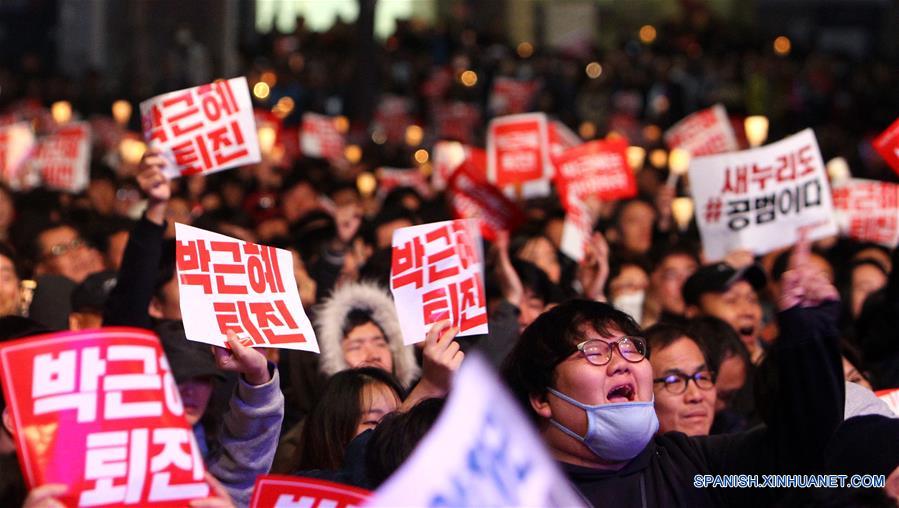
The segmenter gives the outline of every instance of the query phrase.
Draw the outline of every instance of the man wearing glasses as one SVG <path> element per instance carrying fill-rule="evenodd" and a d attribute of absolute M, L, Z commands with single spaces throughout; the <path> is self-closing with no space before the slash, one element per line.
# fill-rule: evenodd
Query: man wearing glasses
<path fill-rule="evenodd" d="M 651 352 L 650 362 L 652 367 L 655 408 L 659 422 L 660 432 L 678 431 L 690 436 L 709 436 L 715 413 L 716 396 L 715 375 L 711 370 L 708 355 L 702 348 L 701 344 L 680 327 L 668 324 L 657 324 L 647 329 L 644 334 Z"/>
<path fill-rule="evenodd" d="M 693 438 L 679 432 L 656 434 L 659 424 L 654 408 L 653 375 L 646 344 L 632 318 L 606 304 L 585 300 L 568 301 L 541 315 L 526 329 L 503 365 L 503 376 L 519 401 L 533 417 L 548 448 L 583 497 L 595 506 L 770 506 L 783 497 L 784 490 L 699 488 L 696 475 L 727 475 L 804 474 L 818 472 L 824 461 L 824 449 L 843 416 L 844 385 L 837 342 L 839 306 L 834 286 L 807 268 L 808 244 L 798 247 L 779 301 L 781 334 L 760 370 L 776 382 L 759 409 L 766 424 L 742 433 Z"/>
<path fill-rule="evenodd" d="M 77 284 L 84 282 L 88 275 L 104 269 L 102 257 L 97 250 L 89 246 L 75 228 L 65 224 L 53 224 L 44 229 L 36 236 L 35 243 L 37 256 L 35 268 L 35 275 L 63 275 Z"/>

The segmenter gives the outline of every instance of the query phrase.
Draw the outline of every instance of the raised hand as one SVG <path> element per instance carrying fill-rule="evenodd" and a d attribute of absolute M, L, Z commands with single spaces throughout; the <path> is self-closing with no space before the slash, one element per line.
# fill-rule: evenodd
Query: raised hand
<path fill-rule="evenodd" d="M 21 508 L 63 508 L 66 506 L 56 498 L 61 496 L 67 492 L 69 486 L 62 484 L 47 484 L 31 489 Z"/>
<path fill-rule="evenodd" d="M 585 255 L 578 268 L 578 280 L 581 285 L 584 297 L 599 301 L 605 301 L 604 288 L 609 275 L 609 247 L 603 235 L 595 231 L 585 247 Z"/>
<path fill-rule="evenodd" d="M 213 347 L 213 353 L 217 364 L 220 369 L 241 374 L 250 385 L 261 385 L 271 381 L 266 358 L 262 353 L 241 343 L 234 331 L 229 330 L 227 336 L 228 348 Z"/>
<path fill-rule="evenodd" d="M 159 225 L 164 224 L 167 203 L 171 197 L 171 186 L 169 180 L 163 172 L 166 162 L 158 149 L 150 148 L 144 154 L 140 162 L 137 177 L 137 181 L 141 191 L 148 197 L 148 205 L 146 213 L 147 219 Z"/>
<path fill-rule="evenodd" d="M 838 300 L 839 298 L 837 290 L 820 270 L 814 270 L 810 262 L 810 243 L 803 232 L 800 232 L 800 237 L 790 256 L 787 270 L 782 277 L 781 292 L 778 296 L 778 306 L 781 311 L 797 306 L 808 307 L 815 307 L 826 301 Z"/>
<path fill-rule="evenodd" d="M 512 265 L 508 250 L 509 246 L 509 235 L 508 231 L 498 231 L 494 245 L 496 252 L 496 272 L 503 296 L 508 302 L 515 306 L 520 306 L 524 292 L 520 278 Z"/>

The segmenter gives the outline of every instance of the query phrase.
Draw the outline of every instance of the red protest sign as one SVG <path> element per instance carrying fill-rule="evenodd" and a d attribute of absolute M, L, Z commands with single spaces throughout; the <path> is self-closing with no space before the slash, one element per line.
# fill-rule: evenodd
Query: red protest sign
<path fill-rule="evenodd" d="M 144 136 L 148 144 L 159 146 L 168 164 L 165 172 L 171 177 L 202 173 L 209 173 L 261 161 L 253 110 L 246 79 L 240 77 L 164 94 L 140 103 Z"/>
<path fill-rule="evenodd" d="M 878 398 L 884 401 L 895 414 L 899 417 L 899 388 L 893 388 L 889 389 L 886 389 L 875 392 Z"/>
<path fill-rule="evenodd" d="M 363 505 L 371 495 L 370 491 L 342 484 L 321 480 L 301 477 L 274 475 L 264 475 L 257 478 L 254 488 L 254 492 L 250 504 L 250 508 L 283 508 L 304 507 L 352 508 Z"/>
<path fill-rule="evenodd" d="M 874 148 L 884 159 L 893 170 L 894 172 L 899 173 L 899 118 L 893 123 L 887 129 L 874 139 L 872 143 Z"/>
<path fill-rule="evenodd" d="M 28 163 L 29 178 L 39 178 L 43 186 L 47 188 L 71 192 L 79 192 L 85 189 L 89 183 L 91 134 L 89 125 L 83 121 L 66 125 L 60 128 L 52 134 L 39 139 Z"/>
<path fill-rule="evenodd" d="M 610 200 L 627 198 L 636 195 L 637 190 L 634 176 L 627 162 L 627 142 L 622 140 L 595 140 L 567 150 L 556 159 L 557 172 L 556 177 L 556 185 L 563 203 L 567 209 L 571 209 L 570 196 L 575 193 L 580 199 L 596 197 L 602 200 Z"/>
<path fill-rule="evenodd" d="M 540 112 L 495 118 L 489 123 L 487 137 L 487 172 L 489 181 L 500 187 L 530 182 L 547 178 L 549 171 L 549 154 L 548 131 L 546 116 Z"/>
<path fill-rule="evenodd" d="M 381 100 L 375 113 L 374 122 L 376 126 L 376 130 L 380 130 L 385 137 L 386 141 L 392 144 L 398 144 L 404 141 L 407 127 L 412 124 L 412 118 L 411 114 L 412 108 L 411 102 L 408 98 L 392 95 L 386 95 Z"/>
<path fill-rule="evenodd" d="M 541 84 L 535 80 L 517 80 L 505 77 L 499 77 L 494 80 L 489 101 L 490 110 L 496 115 L 507 115 L 518 114 L 526 112 L 534 101 L 535 96 Z"/>
<path fill-rule="evenodd" d="M 899 241 L 899 185 L 879 181 L 859 179 L 852 179 L 834 187 L 832 193 L 835 216 L 841 234 L 860 241 L 873 242 L 892 247 Z"/>
<path fill-rule="evenodd" d="M 481 219 L 481 234 L 489 240 L 495 239 L 497 231 L 504 230 L 513 231 L 526 220 L 519 207 L 495 187 L 488 183 L 484 174 L 485 155 L 483 151 L 475 148 L 469 148 L 470 153 L 450 178 L 447 194 L 455 219 Z"/>
<path fill-rule="evenodd" d="M 459 330 L 458 336 L 487 334 L 487 318 L 483 274 L 483 255 L 478 220 L 454 220 L 397 229 L 393 234 L 390 285 L 397 308 L 402 310 L 398 315 L 405 343 L 412 344 L 424 340 L 427 328 L 438 320 L 449 319 Z"/>
<path fill-rule="evenodd" d="M 398 188 L 405 187 L 414 188 L 423 198 L 430 198 L 432 194 L 430 187 L 424 175 L 418 169 L 406 169 L 382 167 L 377 170 L 376 175 L 379 183 L 378 190 L 379 195 L 383 198 L 392 190 Z"/>
<path fill-rule="evenodd" d="M 562 154 L 566 150 L 580 145 L 583 141 L 577 135 L 561 122 L 554 120 L 549 123 L 548 132 L 551 159 L 554 159 Z"/>
<path fill-rule="evenodd" d="M 342 158 L 344 153 L 345 140 L 343 135 L 338 129 L 334 118 L 317 114 L 307 113 L 303 115 L 300 136 L 300 144 L 303 155 L 310 157 L 324 158 L 331 160 Z"/>
<path fill-rule="evenodd" d="M 319 352 L 313 329 L 301 303 L 293 271 L 293 257 L 289 251 L 243 241 L 176 222 L 176 243 L 175 258 L 184 328 L 188 339 L 225 347 L 227 331 L 232 330 L 245 345 L 284 348 Z"/>
<path fill-rule="evenodd" d="M 470 145 L 473 141 L 474 133 L 481 121 L 481 113 L 479 108 L 474 104 L 458 101 L 434 106 L 434 121 L 438 138 L 455 140 Z"/>
<path fill-rule="evenodd" d="M 725 152 L 734 151 L 739 149 L 736 138 L 724 106 L 718 104 L 712 107 L 694 113 L 686 117 L 665 132 L 664 139 L 669 148 L 679 148 L 687 150 L 694 156 L 708 155 Z"/>
<path fill-rule="evenodd" d="M 49 483 L 62 483 L 70 487 L 60 500 L 67 506 L 117 506 L 125 504 L 166 507 L 184 506 L 190 500 L 207 497 L 211 490 L 204 480 L 205 468 L 192 431 L 186 420 L 178 389 L 157 337 L 144 329 L 109 328 L 94 330 L 43 335 L 3 344 L 0 349 L 3 389 L 16 430 L 17 453 L 27 482 L 30 488 Z"/>

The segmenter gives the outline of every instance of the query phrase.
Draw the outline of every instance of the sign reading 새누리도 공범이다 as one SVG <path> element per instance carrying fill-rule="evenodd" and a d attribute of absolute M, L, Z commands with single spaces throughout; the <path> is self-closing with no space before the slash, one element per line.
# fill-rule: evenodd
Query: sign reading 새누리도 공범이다
<path fill-rule="evenodd" d="M 233 330 L 245 345 L 282 348 L 319 352 L 313 328 L 302 306 L 293 271 L 293 257 L 289 251 L 252 243 L 182 224 L 176 222 L 176 266 L 183 323 L 187 339 L 224 347 L 228 331 Z"/>
<path fill-rule="evenodd" d="M 486 334 L 488 329 L 484 283 L 484 262 L 479 220 L 467 219 L 433 223 L 396 229 L 393 235 L 390 283 L 405 344 L 412 344 L 425 340 L 426 332 L 433 323 L 446 319 L 459 329 L 458 336 Z"/>
<path fill-rule="evenodd" d="M 694 203 L 706 261 L 710 262 L 722 259 L 733 249 L 747 249 L 758 255 L 794 244 L 801 228 L 808 231 L 808 239 L 812 241 L 837 234 L 830 189 L 827 175 L 813 130 L 807 129 L 780 141 L 758 148 L 737 152 L 692 158 L 689 169 L 690 187 Z"/>
<path fill-rule="evenodd" d="M 481 356 L 475 355 L 466 359 L 454 377 L 452 390 L 436 422 L 401 467 L 376 490 L 366 507 L 395 507 L 399 506 L 438 507 L 530 506 L 578 508 L 585 506 L 585 502 L 566 479 L 525 415 Z"/>
<path fill-rule="evenodd" d="M 196 174 L 205 174 L 260 162 L 261 157 L 252 104 L 246 78 L 239 77 L 163 94 L 140 103 L 143 133 L 148 145 L 158 148 L 167 164 L 163 171 L 171 178 Z"/>
<path fill-rule="evenodd" d="M 147 330 L 124 328 L 103 328 L 76 332 L 63 332 L 33 337 L 0 344 L 0 372 L 5 396 L 15 428 L 16 450 L 29 488 L 47 484 L 65 484 L 69 489 L 57 498 L 66 506 L 117 506 L 180 507 L 209 495 L 210 489 L 205 480 L 205 466 L 193 432 L 184 415 L 185 411 L 174 378 L 157 337 Z"/>

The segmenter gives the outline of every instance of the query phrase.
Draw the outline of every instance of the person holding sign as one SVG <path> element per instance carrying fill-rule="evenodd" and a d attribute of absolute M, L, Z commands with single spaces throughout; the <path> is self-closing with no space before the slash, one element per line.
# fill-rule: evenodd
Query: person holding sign
<path fill-rule="evenodd" d="M 654 410 L 652 373 L 646 342 L 633 319 L 605 304 L 580 299 L 564 303 L 539 317 L 525 332 L 503 366 L 504 378 L 538 425 L 542 437 L 582 495 L 595 505 L 614 504 L 633 506 L 755 506 L 773 504 L 782 492 L 763 489 L 704 489 L 694 484 L 696 475 L 734 473 L 740 474 L 813 473 L 823 462 L 823 449 L 843 417 L 844 385 L 837 342 L 838 293 L 823 277 L 807 269 L 808 245 L 803 243 L 795 250 L 778 302 L 781 334 L 759 371 L 777 381 L 780 390 L 768 394 L 759 407 L 766 425 L 747 432 L 720 436 L 691 438 L 679 433 L 655 434 L 660 426 Z"/>

